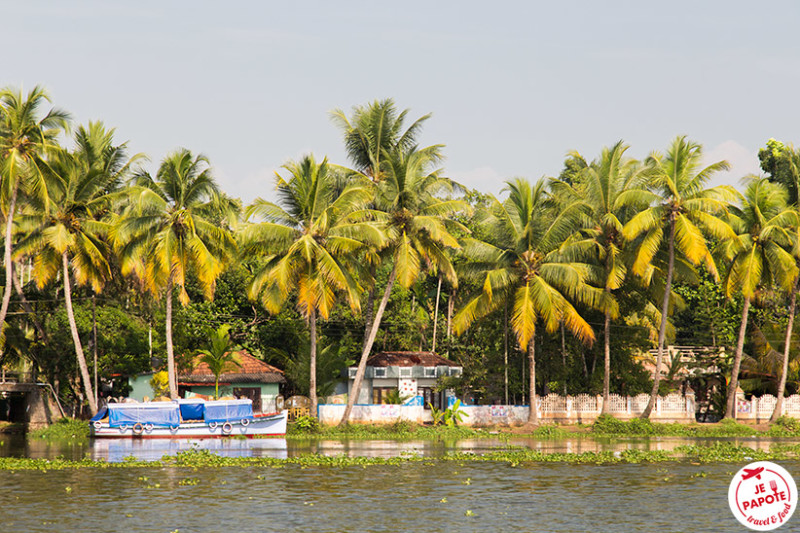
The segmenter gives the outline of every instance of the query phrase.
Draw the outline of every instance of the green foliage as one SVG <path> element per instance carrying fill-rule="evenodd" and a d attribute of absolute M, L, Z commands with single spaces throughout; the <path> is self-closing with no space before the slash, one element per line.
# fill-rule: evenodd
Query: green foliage
<path fill-rule="evenodd" d="M 404 403 L 408 398 L 407 396 L 402 396 L 397 388 L 392 390 L 388 391 L 384 397 L 384 403 L 389 404 L 400 405 Z"/>
<path fill-rule="evenodd" d="M 164 396 L 168 396 L 169 392 L 168 373 L 165 371 L 161 371 L 154 373 L 149 383 L 154 395 L 153 398 Z"/>
<path fill-rule="evenodd" d="M 221 374 L 227 370 L 234 371 L 240 364 L 238 357 L 233 351 L 239 348 L 231 341 L 229 330 L 230 331 L 231 326 L 227 324 L 223 324 L 215 331 L 209 331 L 207 347 L 197 351 L 200 356 L 200 361 L 204 363 L 208 366 L 215 378 L 215 399 L 219 399 L 219 378 Z"/>
<path fill-rule="evenodd" d="M 300 416 L 293 422 L 287 425 L 287 435 L 300 434 L 320 434 L 321 426 L 317 418 L 310 416 Z"/>
<path fill-rule="evenodd" d="M 67 418 L 62 418 L 47 427 L 29 432 L 27 436 L 33 440 L 60 441 L 72 441 L 81 443 L 87 441 L 89 437 L 90 431 L 88 423 L 84 420 L 79 420 Z"/>

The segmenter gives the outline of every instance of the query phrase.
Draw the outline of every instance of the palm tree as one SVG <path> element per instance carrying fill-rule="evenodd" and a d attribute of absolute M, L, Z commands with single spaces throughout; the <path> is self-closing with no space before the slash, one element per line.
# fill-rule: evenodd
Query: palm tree
<path fill-rule="evenodd" d="M 535 331 L 540 321 L 548 332 L 555 332 L 561 324 L 585 343 L 592 343 L 595 338 L 592 328 L 579 314 L 570 300 L 586 304 L 596 309 L 604 292 L 588 286 L 586 280 L 589 273 L 586 265 L 567 261 L 560 248 L 574 230 L 576 217 L 582 207 L 578 201 L 557 210 L 545 187 L 543 179 L 532 185 L 526 180 L 518 179 L 507 183 L 508 198 L 502 203 L 495 200 L 481 222 L 490 236 L 486 243 L 470 239 L 465 246 L 465 253 L 475 261 L 470 266 L 473 274 L 482 284 L 482 291 L 466 303 L 454 318 L 454 328 L 457 333 L 463 332 L 471 323 L 504 305 L 506 301 L 511 300 L 511 324 L 521 350 L 527 351 L 530 370 L 529 400 L 530 404 L 529 423 L 538 424 L 535 382 Z"/>
<path fill-rule="evenodd" d="M 430 114 L 425 115 L 414 121 L 408 128 L 404 129 L 404 124 L 409 112 L 408 108 L 399 112 L 393 99 L 375 100 L 367 105 L 354 107 L 352 115 L 349 119 L 340 108 L 331 112 L 331 118 L 343 133 L 346 152 L 356 172 L 374 183 L 378 183 L 385 177 L 388 160 L 393 154 L 407 153 L 417 146 L 417 138 L 425 121 L 430 118 Z M 373 320 L 376 284 L 369 282 L 367 301 L 365 312 L 365 328 L 362 346 L 367 343 Z M 368 266 L 370 277 L 374 279 L 378 261 L 374 254 L 365 254 L 365 262 Z"/>
<path fill-rule="evenodd" d="M 416 146 L 416 139 L 424 123 L 431 115 L 427 114 L 414 121 L 407 129 L 402 130 L 409 109 L 398 111 L 393 99 L 375 100 L 364 106 L 356 106 L 353 110 L 352 118 L 348 119 L 343 110 L 337 109 L 331 112 L 331 117 L 344 134 L 345 148 L 355 170 L 376 182 L 384 178 L 386 154 L 390 155 L 400 151 L 406 153 Z"/>
<path fill-rule="evenodd" d="M 198 350 L 197 354 L 201 355 L 200 362 L 206 363 L 215 378 L 215 400 L 219 399 L 219 380 L 220 376 L 227 368 L 234 367 L 240 367 L 241 363 L 234 352 L 238 348 L 231 340 L 229 332 L 232 327 L 228 324 L 222 324 L 217 330 L 209 332 L 209 339 L 207 348 Z"/>
<path fill-rule="evenodd" d="M 280 205 L 259 198 L 246 210 L 246 220 L 256 216 L 264 221 L 247 225 L 241 232 L 242 251 L 245 256 L 263 257 L 265 261 L 255 275 L 249 290 L 250 297 L 261 302 L 268 311 L 276 314 L 293 291 L 297 288 L 297 308 L 308 322 L 310 330 L 310 389 L 311 411 L 316 416 L 317 404 L 316 366 L 317 352 L 317 317 L 328 318 L 338 292 L 342 292 L 353 310 L 360 309 L 360 286 L 352 273 L 355 253 L 368 246 L 382 246 L 385 240 L 382 231 L 369 220 L 374 215 L 364 208 L 372 197 L 370 188 L 354 184 L 342 186 L 336 172 L 325 159 L 320 164 L 310 155 L 297 162 L 289 162 L 282 168 L 288 172 L 287 179 L 276 173 L 277 189 Z"/>
<path fill-rule="evenodd" d="M 730 223 L 736 233 L 734 237 L 721 243 L 720 252 L 731 263 L 724 282 L 725 292 L 728 297 L 735 293 L 741 293 L 744 299 L 741 322 L 734 354 L 732 373 L 727 395 L 726 418 L 735 418 L 736 394 L 750 304 L 760 285 L 774 283 L 784 290 L 790 290 L 799 272 L 793 257 L 785 248 L 792 245 L 792 236 L 789 228 L 798 226 L 797 212 L 786 204 L 787 193 L 785 189 L 762 178 L 749 178 L 741 207 L 730 207 Z"/>
<path fill-rule="evenodd" d="M 26 232 L 17 247 L 17 254 L 35 254 L 34 268 L 37 285 L 43 287 L 60 273 L 63 280 L 66 310 L 85 393 L 92 413 L 98 411 L 95 397 L 73 311 L 71 276 L 78 286 L 90 285 L 95 292 L 100 292 L 111 274 L 109 263 L 110 250 L 105 240 L 109 227 L 106 216 L 112 208 L 119 188 L 131 164 L 125 153 L 125 143 L 116 147 L 113 143 L 113 130 L 106 130 L 101 123 L 90 123 L 88 128 L 81 127 L 75 135 L 76 149 L 73 153 L 62 149 L 46 160 L 34 156 L 34 163 L 46 182 L 47 197 L 26 196 L 26 210 L 18 216 L 20 228 Z"/>
<path fill-rule="evenodd" d="M 604 314 L 604 350 L 603 413 L 608 413 L 610 386 L 611 321 L 618 319 L 619 309 L 613 292 L 621 287 L 626 277 L 628 268 L 624 256 L 626 251 L 622 231 L 624 224 L 639 210 L 647 207 L 650 195 L 643 187 L 645 177 L 640 164 L 634 160 L 623 156 L 628 147 L 621 140 L 610 148 L 604 148 L 599 159 L 590 165 L 585 165 L 578 188 L 558 179 L 551 184 L 555 193 L 564 196 L 568 202 L 580 202 L 583 207 L 581 228 L 571 241 L 571 246 L 580 250 L 587 250 L 601 269 L 599 281 L 603 288 L 603 294 L 600 300 L 600 309 Z M 572 160 L 585 161 L 577 152 L 570 154 Z"/>
<path fill-rule="evenodd" d="M 208 299 L 212 299 L 217 277 L 223 272 L 236 250 L 236 243 L 229 228 L 219 222 L 228 218 L 220 215 L 220 209 L 232 209 L 232 203 L 221 201 L 219 188 L 212 176 L 208 160 L 202 155 L 194 156 L 189 150 L 180 149 L 163 158 L 155 177 L 140 171 L 134 178 L 129 194 L 130 205 L 113 229 L 113 240 L 120 254 L 123 275 L 134 273 L 154 295 L 164 289 L 166 304 L 165 329 L 170 396 L 177 399 L 177 381 L 172 334 L 173 290 L 179 288 L 179 300 L 183 306 L 188 304 L 189 297 L 185 287 L 187 274 L 192 271 Z"/>
<path fill-rule="evenodd" d="M 365 340 L 351 391 L 340 425 L 347 423 L 360 390 L 368 359 L 390 295 L 396 281 L 407 288 L 413 284 L 426 265 L 434 274 L 440 274 L 454 287 L 458 285 L 456 275 L 445 249 L 449 248 L 457 249 L 461 247 L 451 232 L 451 228 L 459 227 L 467 234 L 466 228 L 449 218 L 454 214 L 468 210 L 466 203 L 460 200 L 439 197 L 440 193 L 453 192 L 455 184 L 450 180 L 442 176 L 436 166 L 440 159 L 438 146 L 391 153 L 385 152 L 385 175 L 377 185 L 375 201 L 376 208 L 387 214 L 387 229 L 390 241 L 383 252 L 392 265 L 387 284 Z"/>
<path fill-rule="evenodd" d="M 780 184 L 787 190 L 789 203 L 796 209 L 800 209 L 800 164 L 800 156 L 793 146 L 784 144 L 771 138 L 767 143 L 767 147 L 758 151 L 762 169 L 768 173 L 770 181 Z M 781 370 L 776 394 L 777 401 L 769 422 L 776 422 L 782 413 L 788 372 L 793 327 L 796 314 L 797 295 L 800 276 L 795 281 L 789 295 L 790 302 L 787 326 L 782 357 Z M 800 267 L 800 226 L 796 226 L 793 230 L 794 245 L 792 249 L 796 265 Z"/>
<path fill-rule="evenodd" d="M 23 178 L 27 178 L 32 192 L 46 198 L 46 193 L 42 193 L 41 176 L 32 162 L 33 158 L 56 147 L 55 140 L 58 134 L 68 128 L 69 114 L 54 107 L 42 116 L 42 107 L 50 101 L 46 91 L 37 85 L 27 94 L 7 88 L 0 91 L 0 199 L 5 216 L 5 234 L 4 253 L 5 275 L 6 282 L 0 307 L 0 328 L 5 321 L 11 296 L 12 285 L 10 281 L 12 276 L 12 231 L 20 184 Z"/>
<path fill-rule="evenodd" d="M 667 261 L 661 309 L 661 321 L 659 329 L 654 383 L 649 401 L 641 418 L 649 418 L 658 394 L 673 277 L 675 271 L 676 253 L 681 255 L 692 265 L 703 263 L 713 276 L 717 278 L 717 270 L 708 248 L 704 233 L 716 239 L 730 238 L 733 232 L 728 225 L 716 216 L 725 212 L 728 198 L 735 196 L 735 191 L 725 185 L 706 189 L 705 185 L 716 172 L 729 169 L 727 161 L 720 161 L 701 168 L 702 147 L 681 136 L 675 139 L 664 156 L 658 153 L 652 154 L 647 161 L 652 184 L 654 205 L 636 214 L 623 228 L 623 237 L 630 242 L 636 240 L 636 257 L 631 271 L 649 281 L 654 271 L 654 258 L 663 245 L 667 246 Z"/>

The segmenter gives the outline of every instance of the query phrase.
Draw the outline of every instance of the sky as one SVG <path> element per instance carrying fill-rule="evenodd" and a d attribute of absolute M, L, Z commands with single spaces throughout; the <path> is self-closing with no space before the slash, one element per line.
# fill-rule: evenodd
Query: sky
<path fill-rule="evenodd" d="M 328 113 L 390 97 L 413 118 L 432 112 L 419 141 L 424 145 L 444 143 L 446 174 L 465 185 L 498 194 L 507 178 L 557 176 L 568 151 L 577 150 L 589 160 L 620 139 L 631 145 L 628 154 L 639 159 L 666 147 L 677 134 L 703 144 L 707 163 L 727 159 L 733 168 L 713 182 L 737 184 L 742 176 L 759 171 L 757 153 L 770 137 L 800 145 L 798 91 L 800 84 L 800 3 L 777 0 L 765 4 L 743 1 L 535 1 L 273 2 L 135 1 L 2 1 L 4 29 L 0 34 L 0 86 L 22 87 L 45 86 L 56 105 L 71 112 L 77 124 L 97 119 L 116 129 L 116 139 L 149 156 L 151 171 L 168 152 L 181 146 L 208 156 L 222 189 L 246 203 L 259 196 L 269 198 L 274 188 L 273 173 L 289 160 L 311 153 L 347 165 L 340 133 Z"/>

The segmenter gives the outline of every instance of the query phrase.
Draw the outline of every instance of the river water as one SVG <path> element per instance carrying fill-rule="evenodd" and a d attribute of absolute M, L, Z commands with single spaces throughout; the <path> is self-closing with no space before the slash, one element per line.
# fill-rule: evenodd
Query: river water
<path fill-rule="evenodd" d="M 72 469 L 53 471 L 0 471 L 0 531 L 201 532 L 258 532 L 419 531 L 666 532 L 681 531 L 744 532 L 729 511 L 726 491 L 732 475 L 742 464 L 693 465 L 687 462 L 613 465 L 537 464 L 513 467 L 505 463 L 435 462 L 413 462 L 397 466 L 341 467 L 286 467 Z M 434 456 L 452 450 L 478 451 L 509 444 L 504 441 L 414 442 L 382 441 L 287 441 L 283 439 L 238 441 L 230 439 L 199 441 L 197 446 L 225 455 L 285 457 L 305 453 L 387 456 L 410 452 Z M 6 438 L 0 453 L 11 455 L 94 457 L 116 460 L 116 453 L 159 458 L 170 441 L 136 448 L 129 442 L 116 448 L 111 441 L 97 441 L 100 445 L 67 448 L 30 442 L 24 450 Z M 520 439 L 509 443 L 552 451 L 667 449 L 690 441 L 683 439 L 641 439 L 615 442 L 584 439 L 527 442 Z M 783 462 L 783 466 L 800 480 L 800 462 Z M 800 531 L 800 515 L 779 531 Z M 768 447 L 764 440 L 741 439 L 751 447 Z"/>

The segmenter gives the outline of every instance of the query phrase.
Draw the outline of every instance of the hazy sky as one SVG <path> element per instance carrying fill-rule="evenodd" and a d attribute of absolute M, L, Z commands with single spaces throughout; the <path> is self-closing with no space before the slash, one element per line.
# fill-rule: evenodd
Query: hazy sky
<path fill-rule="evenodd" d="M 421 139 L 424 144 L 445 143 L 447 175 L 482 190 L 496 193 L 508 177 L 557 175 L 567 151 L 575 149 L 591 160 L 605 146 L 624 138 L 636 158 L 664 148 L 675 135 L 686 134 L 705 146 L 709 161 L 727 158 L 734 168 L 723 180 L 735 184 L 743 174 L 758 171 L 757 150 L 771 137 L 800 144 L 800 90 L 800 3 L 727 1 L 444 2 L 255 2 L 141 1 L 3 2 L 4 31 L 0 32 L 0 85 L 47 87 L 57 105 L 71 111 L 79 123 L 98 118 L 117 129 L 117 139 L 130 141 L 131 150 L 146 152 L 155 164 L 169 151 L 181 146 L 208 155 L 224 190 L 247 201 L 271 192 L 273 171 L 289 159 L 311 152 L 345 164 L 339 131 L 329 121 L 329 111 L 391 96 L 414 117 L 433 112 Z"/>

